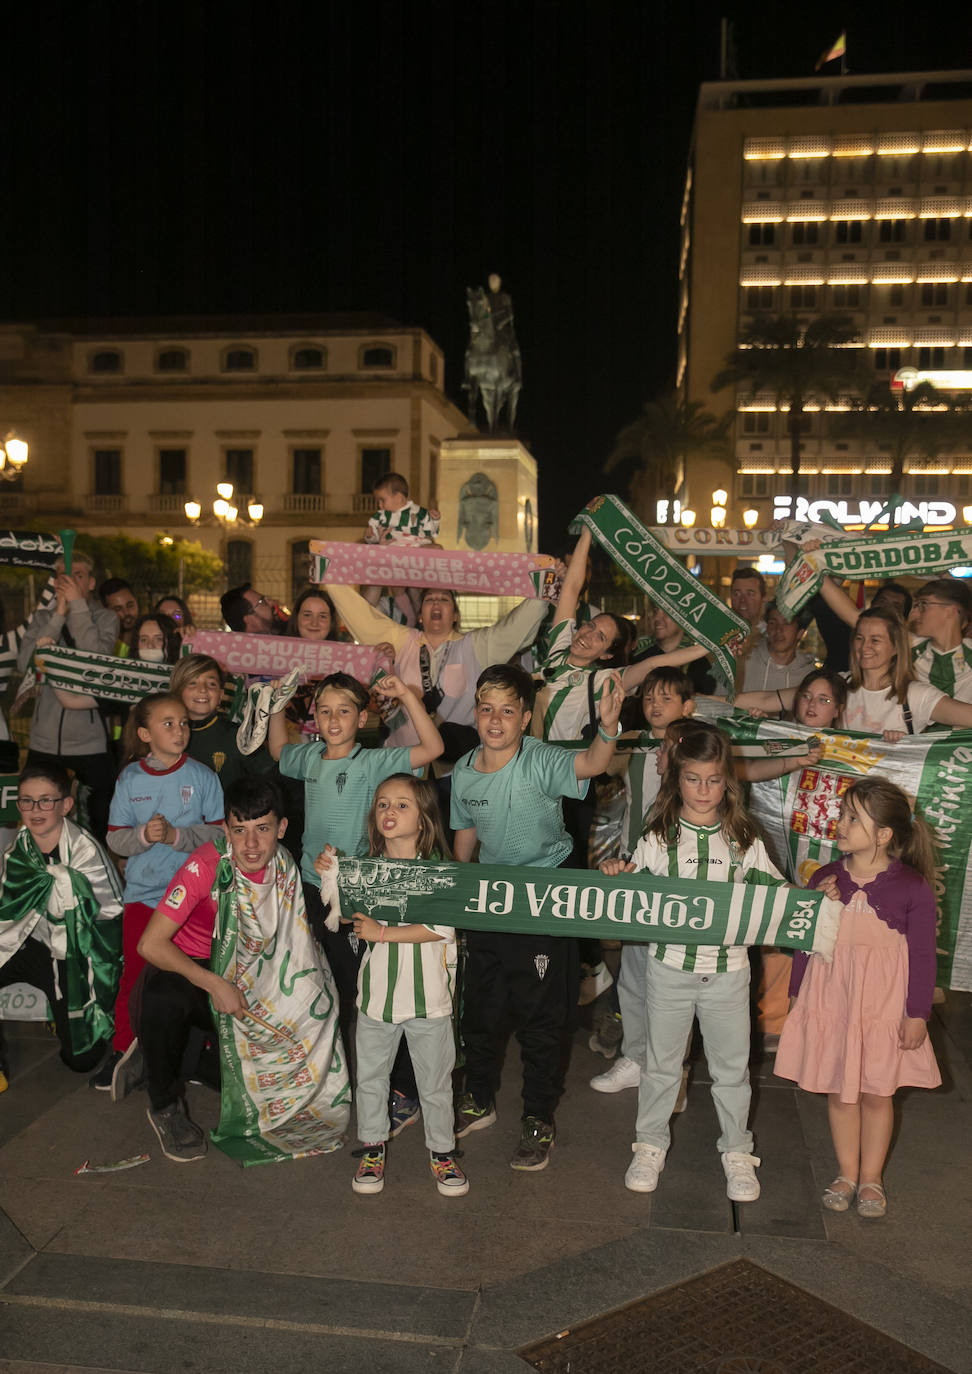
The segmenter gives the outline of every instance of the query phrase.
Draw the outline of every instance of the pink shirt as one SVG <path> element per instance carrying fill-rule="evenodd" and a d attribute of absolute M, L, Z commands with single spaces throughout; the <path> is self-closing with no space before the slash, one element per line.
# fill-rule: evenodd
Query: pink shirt
<path fill-rule="evenodd" d="M 213 842 L 209 842 L 194 851 L 173 877 L 157 909 L 180 927 L 172 941 L 183 953 L 194 959 L 209 959 L 217 905 L 211 891 L 220 857 Z M 258 872 L 245 874 L 255 881 L 264 881 L 265 868 Z"/>

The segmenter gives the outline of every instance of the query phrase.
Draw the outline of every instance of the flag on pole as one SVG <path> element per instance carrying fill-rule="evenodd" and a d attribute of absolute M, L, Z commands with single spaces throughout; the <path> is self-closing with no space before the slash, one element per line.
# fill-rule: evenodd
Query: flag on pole
<path fill-rule="evenodd" d="M 843 58 L 846 54 L 846 31 L 842 31 L 831 47 L 822 54 L 815 67 L 815 71 L 819 70 L 822 66 L 838 58 Z"/>

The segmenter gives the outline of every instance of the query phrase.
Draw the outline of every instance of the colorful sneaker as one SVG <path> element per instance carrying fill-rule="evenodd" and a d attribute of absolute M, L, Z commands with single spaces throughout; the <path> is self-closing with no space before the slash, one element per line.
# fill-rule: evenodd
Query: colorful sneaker
<path fill-rule="evenodd" d="M 164 1155 L 173 1162 L 192 1162 L 204 1158 L 208 1149 L 204 1132 L 189 1119 L 184 1104 L 179 1100 L 165 1108 L 154 1112 L 150 1107 L 146 1113 L 149 1121 L 155 1131 Z"/>
<path fill-rule="evenodd" d="M 760 1185 L 755 1174 L 755 1167 L 761 1163 L 760 1159 L 751 1154 L 742 1152 L 724 1152 L 721 1157 L 727 1180 L 727 1197 L 734 1202 L 746 1202 L 755 1201 L 760 1195 Z"/>
<path fill-rule="evenodd" d="M 471 1092 L 464 1092 L 460 1097 L 456 1108 L 455 1137 L 461 1138 L 474 1131 L 484 1129 L 495 1123 L 497 1118 L 494 1103 L 483 1108 L 479 1105 Z"/>
<path fill-rule="evenodd" d="M 435 1180 L 438 1192 L 444 1196 L 451 1197 L 463 1196 L 469 1192 L 469 1181 L 451 1154 L 439 1156 L 433 1153 L 430 1157 L 430 1169 Z"/>
<path fill-rule="evenodd" d="M 136 1038 L 118 1059 L 113 1070 L 110 1088 L 112 1102 L 120 1102 L 133 1091 L 145 1083 L 144 1061 L 138 1040 Z"/>
<path fill-rule="evenodd" d="M 620 1051 L 623 1032 L 619 1013 L 608 1012 L 599 1019 L 587 1043 L 591 1051 L 602 1055 L 609 1060 L 614 1058 Z"/>
<path fill-rule="evenodd" d="M 375 1194 L 381 1192 L 384 1186 L 385 1150 L 384 1142 L 365 1146 L 355 1177 L 351 1180 L 353 1191 L 362 1194 Z"/>
<path fill-rule="evenodd" d="M 550 1151 L 555 1141 L 555 1128 L 553 1124 L 544 1122 L 536 1116 L 528 1116 L 522 1119 L 520 1140 L 511 1160 L 511 1167 L 516 1170 L 527 1171 L 538 1171 L 547 1167 Z"/>
<path fill-rule="evenodd" d="M 415 1099 L 410 1098 L 397 1090 L 393 1090 L 389 1104 L 389 1114 L 390 1126 L 388 1139 L 392 1139 L 396 1137 L 408 1126 L 418 1121 L 421 1115 L 420 1103 Z"/>
<path fill-rule="evenodd" d="M 626 1188 L 638 1192 L 653 1192 L 657 1188 L 660 1172 L 664 1169 L 667 1151 L 644 1142 L 634 1142 L 631 1147 L 633 1154 L 633 1159 L 626 1172 L 624 1182 Z"/>
<path fill-rule="evenodd" d="M 609 1070 L 590 1079 L 590 1085 L 594 1090 L 604 1093 L 615 1093 L 628 1088 L 638 1088 L 640 1081 L 640 1066 L 635 1062 L 621 1055 Z"/>
<path fill-rule="evenodd" d="M 113 1074 L 116 1066 L 121 1057 L 121 1052 L 110 1050 L 101 1066 L 89 1079 L 89 1086 L 101 1091 L 111 1091 Z"/>

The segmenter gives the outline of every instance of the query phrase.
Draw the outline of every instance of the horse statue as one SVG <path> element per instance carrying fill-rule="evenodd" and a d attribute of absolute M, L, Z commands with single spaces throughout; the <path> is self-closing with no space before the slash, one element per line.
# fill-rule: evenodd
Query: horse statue
<path fill-rule="evenodd" d="M 477 424 L 478 403 L 481 398 L 490 434 L 495 433 L 506 408 L 508 416 L 508 431 L 514 432 L 518 399 L 522 383 L 522 372 L 519 350 L 513 326 L 512 305 L 508 294 L 500 290 L 500 279 L 494 274 L 489 277 L 490 292 L 481 287 L 466 289 L 470 326 L 470 336 L 465 357 L 465 380 L 462 388 L 468 392 L 468 419 L 473 426 Z"/>

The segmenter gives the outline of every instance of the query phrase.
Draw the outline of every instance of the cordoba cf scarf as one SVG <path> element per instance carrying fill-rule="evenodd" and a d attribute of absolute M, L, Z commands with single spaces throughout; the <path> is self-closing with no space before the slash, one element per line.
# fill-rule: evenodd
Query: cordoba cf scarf
<path fill-rule="evenodd" d="M 615 495 L 601 495 L 592 500 L 570 525 L 574 533 L 584 524 L 618 566 L 700 644 L 709 651 L 727 683 L 733 685 L 735 674 L 735 654 L 749 632 L 749 626 L 691 574 L 675 555 L 665 548 Z"/>

